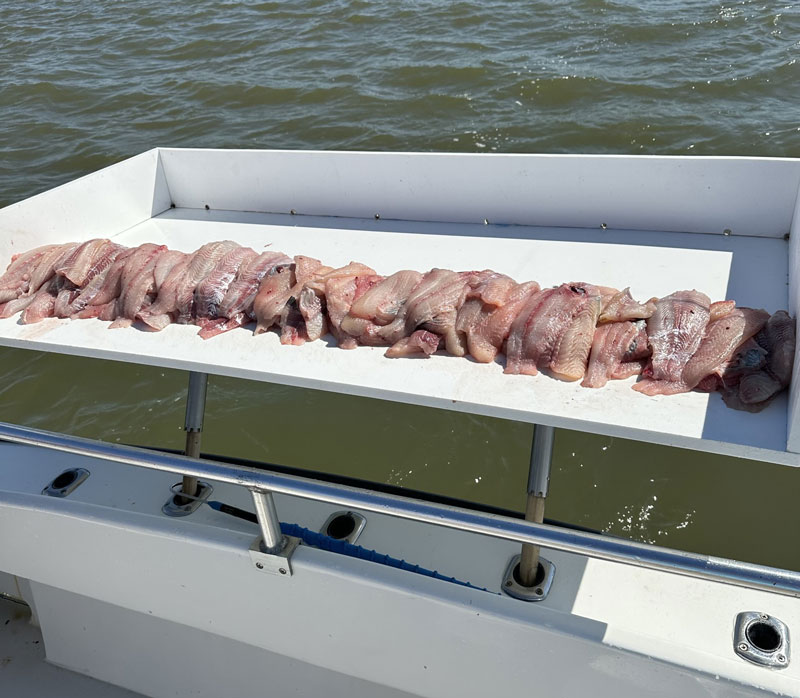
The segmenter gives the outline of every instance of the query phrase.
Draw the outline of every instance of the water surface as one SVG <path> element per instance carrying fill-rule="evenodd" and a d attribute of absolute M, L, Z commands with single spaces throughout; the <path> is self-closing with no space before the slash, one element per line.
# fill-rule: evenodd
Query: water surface
<path fill-rule="evenodd" d="M 546 2 L 339 1 L 158 3 L 148 0 L 119 3 L 31 0 L 0 12 L 0 205 L 6 205 L 152 147 L 173 146 L 493 152 L 571 152 L 800 157 L 800 70 L 800 6 L 786 2 L 709 3 L 705 0 L 582 0 Z M 215 377 L 211 380 L 204 448 L 209 451 L 369 478 L 515 509 L 522 508 L 532 427 L 494 419 Z M 800 524 L 797 501 L 800 473 L 794 469 L 571 432 L 558 432 L 548 515 L 643 540 L 685 549 L 800 569 L 800 558 L 790 535 Z M 115 441 L 178 448 L 182 443 L 185 373 L 2 348 L 0 419 Z"/>

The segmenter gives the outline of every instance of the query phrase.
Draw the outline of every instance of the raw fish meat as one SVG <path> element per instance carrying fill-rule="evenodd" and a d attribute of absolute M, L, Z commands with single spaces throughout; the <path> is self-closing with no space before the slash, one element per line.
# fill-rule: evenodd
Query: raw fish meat
<path fill-rule="evenodd" d="M 780 310 L 772 315 L 755 338 L 756 343 L 766 354 L 765 364 L 757 370 L 748 372 L 740 378 L 738 386 L 723 391 L 723 398 L 729 407 L 755 412 L 760 411 L 770 403 L 776 395 L 790 384 L 796 346 L 795 321 L 786 311 Z"/>
<path fill-rule="evenodd" d="M 28 307 L 36 296 L 36 294 L 31 295 L 23 295 L 19 297 L 15 297 L 8 301 L 0 305 L 0 319 L 8 318 L 23 310 Z"/>
<path fill-rule="evenodd" d="M 641 361 L 636 357 L 646 352 L 646 334 L 643 321 L 635 322 L 623 321 L 601 324 L 595 331 L 587 371 L 581 384 L 583 387 L 598 388 L 605 386 L 608 380 L 625 378 L 639 373 L 642 369 Z M 641 343 L 644 334 L 645 352 L 641 352 Z"/>
<path fill-rule="evenodd" d="M 254 301 L 254 311 L 257 323 L 255 334 L 257 335 L 267 331 L 280 320 L 282 314 L 291 296 L 292 290 L 296 284 L 294 265 L 280 265 L 262 281 Z"/>
<path fill-rule="evenodd" d="M 237 243 L 230 241 L 222 241 L 205 245 L 192 255 L 186 266 L 183 278 L 177 289 L 177 305 L 174 311 L 169 311 L 176 313 L 175 321 L 182 324 L 189 324 L 195 315 L 195 291 L 198 286 L 214 269 L 218 262 L 230 252 L 240 247 Z"/>
<path fill-rule="evenodd" d="M 87 312 L 77 311 L 80 317 L 96 317 L 97 310 L 89 310 L 89 306 L 103 306 L 116 301 L 122 290 L 122 275 L 129 257 L 133 256 L 140 248 L 128 248 L 120 251 L 109 268 L 105 273 L 94 278 L 84 289 L 76 301 L 79 308 L 82 304 Z M 83 293 L 88 294 L 84 297 Z"/>
<path fill-rule="evenodd" d="M 30 291 L 30 281 L 38 265 L 47 253 L 55 249 L 63 250 L 63 245 L 46 245 L 14 256 L 5 273 L 0 278 L 0 303 L 4 303 L 20 296 Z"/>
<path fill-rule="evenodd" d="M 425 329 L 444 337 L 447 351 L 455 355 L 463 355 L 463 349 L 459 342 L 455 327 L 458 309 L 465 299 L 469 288 L 470 272 L 459 273 L 444 269 L 434 269 L 425 275 L 412 291 L 392 322 L 377 332 L 388 342 L 394 344 L 400 339 L 411 334 L 418 329 Z"/>
<path fill-rule="evenodd" d="M 137 317 L 152 329 L 157 331 L 162 330 L 171 323 L 178 304 L 178 293 L 186 275 L 188 266 L 194 254 L 190 254 L 176 261 L 164 278 L 159 288 L 157 299 L 153 304 L 139 312 Z"/>
<path fill-rule="evenodd" d="M 298 308 L 304 320 L 305 338 L 309 341 L 313 341 L 318 339 L 326 333 L 326 321 L 321 296 L 316 293 L 310 287 L 305 287 L 300 291 L 297 301 Z"/>
<path fill-rule="evenodd" d="M 397 342 L 385 352 L 385 356 L 391 358 L 395 358 L 418 355 L 428 356 L 434 353 L 437 349 L 442 338 L 437 334 L 424 330 L 417 330 L 408 337 L 404 337 Z"/>
<path fill-rule="evenodd" d="M 636 387 L 641 392 L 650 395 L 683 393 L 691 390 L 710 374 L 722 369 L 727 362 L 731 360 L 737 348 L 758 333 L 770 316 L 766 311 L 747 308 L 737 308 L 730 313 L 708 323 L 703 337 L 698 347 L 686 364 L 677 380 L 646 380 Z"/>
<path fill-rule="evenodd" d="M 732 357 L 716 370 L 701 380 L 695 388 L 704 392 L 735 390 L 744 376 L 760 370 L 767 364 L 768 352 L 758 344 L 755 340 L 751 338 L 737 348 Z"/>
<path fill-rule="evenodd" d="M 187 259 L 188 255 L 183 252 L 175 250 L 167 250 L 159 256 L 154 269 L 155 290 L 159 291 L 174 267 L 180 263 Z"/>
<path fill-rule="evenodd" d="M 54 312 L 56 295 L 47 288 L 43 288 L 33 295 L 31 303 L 23 310 L 20 320 L 23 324 L 33 324 L 41 321 L 46 318 L 54 316 Z"/>
<path fill-rule="evenodd" d="M 619 322 L 629 320 L 646 319 L 652 316 L 655 311 L 657 299 L 653 298 L 643 304 L 638 303 L 631 295 L 629 287 L 611 294 L 603 294 L 603 303 L 598 322 L 602 324 L 610 322 Z"/>
<path fill-rule="evenodd" d="M 569 380 L 576 380 L 582 377 L 587 365 L 593 337 L 595 324 L 601 309 L 601 296 L 598 288 L 590 284 L 572 283 L 541 291 L 530 296 L 511 326 L 506 352 L 507 358 L 505 373 L 536 375 L 540 369 L 549 368 L 559 377 Z"/>
<path fill-rule="evenodd" d="M 476 277 L 467 293 L 466 299 L 458 310 L 455 325 L 456 334 L 460 347 L 461 356 L 469 352 L 469 338 L 476 335 L 480 329 L 485 327 L 489 317 L 497 308 L 502 306 L 507 302 L 509 294 L 517 285 L 515 281 L 506 275 L 486 271 L 481 278 Z"/>
<path fill-rule="evenodd" d="M 326 310 L 329 302 L 335 303 L 344 301 L 345 295 L 338 298 L 328 297 L 327 289 L 346 288 L 340 284 L 352 284 L 353 294 L 351 298 L 355 298 L 359 278 L 375 278 L 376 274 L 372 268 L 357 262 L 352 262 L 347 265 L 334 269 L 323 266 L 315 267 L 311 265 L 301 271 L 301 276 L 297 278 L 297 285 L 302 284 L 302 289 L 297 296 L 297 306 L 304 320 L 304 338 L 309 341 L 318 339 L 327 332 Z M 342 308 L 337 312 L 342 317 L 347 311 Z M 302 263 L 307 264 L 306 257 Z"/>
<path fill-rule="evenodd" d="M 291 264 L 291 259 L 282 253 L 274 252 L 265 252 L 255 257 L 247 259 L 243 262 L 219 305 L 218 318 L 205 324 L 198 333 L 204 340 L 216 335 L 239 327 L 254 319 L 255 315 L 253 308 L 255 298 L 262 280 L 280 265 Z"/>
<path fill-rule="evenodd" d="M 795 322 L 788 313 L 738 308 L 732 299 L 713 303 L 700 291 L 681 291 L 640 304 L 628 290 L 575 282 L 542 290 L 534 280 L 518 284 L 508 276 L 489 270 L 459 272 L 437 268 L 425 273 L 404 269 L 386 278 L 359 261 L 335 268 L 302 254 L 291 259 L 279 252 L 257 253 L 232 241 L 210 242 L 189 254 L 148 243 L 130 249 L 102 238 L 85 242 L 43 246 L 15 256 L 0 279 L 0 317 L 7 318 L 21 311 L 20 323 L 34 323 L 51 316 L 108 320 L 113 328 L 129 326 L 138 318 L 154 330 L 162 329 L 172 322 L 196 324 L 203 340 L 256 320 L 256 335 L 277 327 L 282 344 L 300 345 L 332 332 L 340 347 L 387 346 L 386 357 L 429 356 L 442 347 L 455 356 L 471 355 L 477 362 L 490 362 L 506 352 L 505 373 L 534 375 L 543 369 L 558 378 L 597 388 L 612 380 L 643 373 L 634 390 L 650 395 L 719 390 L 728 406 L 759 412 L 790 384 L 795 354 Z"/>
<path fill-rule="evenodd" d="M 185 324 L 191 322 L 194 314 L 194 292 L 198 285 L 213 269 L 218 261 L 226 254 L 239 246 L 236 242 L 229 241 L 207 243 L 181 261 L 177 261 L 165 278 L 156 300 L 151 306 L 140 311 L 136 316 L 153 329 L 160 330 L 167 326 L 170 322 L 175 321 Z"/>
<path fill-rule="evenodd" d="M 55 304 L 53 312 L 56 317 L 70 317 L 84 308 L 99 292 L 113 264 L 129 248 L 110 242 L 95 259 L 88 271 L 84 284 L 80 289 L 76 287 L 74 292 L 62 295 L 59 293 L 60 301 Z"/>
<path fill-rule="evenodd" d="M 136 318 L 140 311 L 152 301 L 150 296 L 155 290 L 155 283 L 154 272 L 158 257 L 166 251 L 166 246 L 147 243 L 138 247 L 133 254 L 126 258 L 125 263 L 121 276 L 121 291 L 116 304 L 116 317 L 109 328 L 113 329 L 130 326 Z"/>
<path fill-rule="evenodd" d="M 730 314 L 735 308 L 735 301 L 731 300 L 727 300 L 723 301 L 719 301 L 711 303 L 709 311 L 709 323 L 715 320 Z"/>
<path fill-rule="evenodd" d="M 382 280 L 368 288 L 360 296 L 356 295 L 349 310 L 339 324 L 342 335 L 349 335 L 361 344 L 378 346 L 394 343 L 381 335 L 382 328 L 393 322 L 413 291 L 424 277 L 420 272 L 409 270 L 402 270 Z M 400 325 L 404 327 L 404 323 L 400 321 Z"/>
<path fill-rule="evenodd" d="M 654 381 L 662 381 L 679 385 L 684 368 L 702 341 L 710 316 L 710 299 L 704 294 L 695 290 L 679 291 L 658 300 L 654 314 L 647 321 L 648 340 L 652 351 L 652 357 L 644 372 L 646 379 L 636 384 L 633 389 L 648 394 L 656 394 L 661 388 L 668 390 L 668 386 L 653 386 Z"/>
<path fill-rule="evenodd" d="M 257 254 L 254 249 L 243 247 L 236 247 L 221 257 L 211 271 L 197 286 L 194 292 L 194 296 L 196 324 L 202 327 L 205 323 L 218 317 L 220 306 L 241 265 L 255 258 Z"/>
<path fill-rule="evenodd" d="M 326 309 L 328 320 L 329 329 L 336 339 L 340 348 L 347 349 L 355 349 L 359 344 L 356 339 L 342 330 L 341 326 L 351 308 L 352 304 L 375 286 L 382 282 L 386 278 L 375 274 L 360 276 L 339 277 L 326 279 L 325 286 Z M 359 317 L 358 321 L 369 322 Z"/>
<path fill-rule="evenodd" d="M 348 313 L 350 317 L 366 319 L 378 325 L 384 326 L 393 321 L 413 290 L 422 279 L 423 275 L 417 271 L 403 270 L 393 274 L 371 288 L 353 303 Z"/>
<path fill-rule="evenodd" d="M 682 372 L 682 380 L 685 385 L 693 388 L 706 376 L 724 366 L 733 356 L 737 348 L 743 344 L 761 330 L 770 316 L 766 311 L 747 308 L 737 308 L 726 315 L 710 322 L 699 347 Z"/>
<path fill-rule="evenodd" d="M 32 294 L 37 292 L 45 286 L 55 274 L 56 267 L 60 266 L 67 257 L 78 247 L 78 243 L 69 243 L 62 245 L 55 245 L 40 258 L 31 274 L 29 284 L 29 288 L 27 293 Z"/>
<path fill-rule="evenodd" d="M 602 301 L 601 296 L 597 289 L 589 284 L 570 284 L 570 290 L 578 289 L 582 291 L 583 297 L 580 303 L 573 313 L 571 322 L 566 328 L 554 349 L 553 357 L 549 365 L 551 372 L 561 379 L 570 381 L 582 379 L 586 371 L 595 329 L 602 307 Z"/>
<path fill-rule="evenodd" d="M 58 263 L 54 270 L 57 275 L 63 276 L 78 287 L 84 284 L 96 258 L 103 252 L 103 248 L 111 242 L 107 239 L 94 239 L 77 246 L 74 250 Z"/>
<path fill-rule="evenodd" d="M 488 363 L 494 360 L 501 351 L 508 337 L 513 322 L 527 300 L 535 293 L 540 291 L 539 283 L 533 281 L 515 285 L 511 288 L 503 304 L 492 309 L 487 313 L 482 312 L 478 317 L 474 318 L 470 326 L 463 328 L 467 335 L 467 345 L 470 355 L 477 361 L 481 363 Z"/>

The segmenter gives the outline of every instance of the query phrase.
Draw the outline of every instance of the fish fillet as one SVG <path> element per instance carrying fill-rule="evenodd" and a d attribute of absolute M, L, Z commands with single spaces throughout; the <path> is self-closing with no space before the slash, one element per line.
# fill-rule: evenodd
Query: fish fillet
<path fill-rule="evenodd" d="M 417 330 L 410 335 L 399 340 L 385 352 L 385 356 L 389 358 L 396 358 L 419 355 L 428 356 L 436 352 L 442 338 L 437 334 L 424 330 Z"/>
<path fill-rule="evenodd" d="M 64 245 L 45 245 L 14 256 L 6 271 L 0 278 L 0 304 L 17 298 L 30 291 L 30 282 L 38 265 L 48 253 L 55 249 L 63 250 Z"/>
<path fill-rule="evenodd" d="M 599 316 L 598 323 L 620 322 L 629 320 L 646 319 L 652 316 L 655 311 L 657 299 L 653 298 L 643 304 L 638 303 L 631 295 L 629 287 L 610 295 L 603 295 L 603 301 L 602 310 Z"/>
<path fill-rule="evenodd" d="M 633 322 L 623 321 L 603 324 L 597 327 L 595 331 L 587 370 L 581 386 L 591 388 L 600 388 L 617 375 L 623 363 L 627 363 L 624 358 L 635 350 L 635 345 L 641 329 Z"/>
<path fill-rule="evenodd" d="M 56 266 L 55 273 L 66 278 L 78 287 L 83 285 L 97 257 L 102 253 L 105 246 L 112 243 L 107 239 L 93 239 L 79 245 Z"/>
<path fill-rule="evenodd" d="M 680 383 L 683 370 L 699 346 L 710 318 L 710 299 L 704 294 L 695 290 L 679 291 L 658 300 L 654 313 L 647 321 L 648 342 L 652 350 L 652 357 L 644 372 L 648 379 Z M 645 384 L 639 383 L 633 388 L 641 393 L 651 389 L 649 381 Z"/>
<path fill-rule="evenodd" d="M 256 317 L 253 307 L 255 298 L 262 280 L 280 265 L 290 264 L 292 260 L 281 252 L 265 252 L 243 262 L 219 305 L 218 318 L 205 324 L 198 333 L 204 340 L 222 333 L 240 327 Z"/>
<path fill-rule="evenodd" d="M 282 265 L 275 268 L 274 272 L 264 278 L 254 299 L 254 311 L 257 323 L 255 334 L 260 334 L 268 330 L 279 321 L 282 313 L 291 296 L 291 292 L 296 283 L 294 264 L 290 265 Z"/>
<path fill-rule="evenodd" d="M 533 294 L 523 307 L 512 325 L 507 344 L 505 373 L 536 375 L 540 369 L 549 368 L 558 376 L 568 380 L 576 380 L 583 375 L 589 357 L 594 331 L 594 324 L 601 308 L 600 292 L 597 287 L 583 282 L 567 284 Z"/>
<path fill-rule="evenodd" d="M 202 326 L 202 321 L 217 318 L 221 304 L 241 265 L 255 258 L 257 254 L 254 249 L 243 247 L 237 247 L 222 256 L 211 271 L 197 286 L 194 292 L 195 313 L 198 323 Z"/>
<path fill-rule="evenodd" d="M 412 291 L 392 322 L 379 331 L 380 336 L 392 344 L 419 329 L 425 329 L 444 337 L 447 351 L 457 356 L 463 355 L 464 350 L 459 341 L 455 328 L 458 309 L 465 299 L 469 287 L 470 273 L 459 273 L 445 269 L 434 269 L 427 273 Z"/>

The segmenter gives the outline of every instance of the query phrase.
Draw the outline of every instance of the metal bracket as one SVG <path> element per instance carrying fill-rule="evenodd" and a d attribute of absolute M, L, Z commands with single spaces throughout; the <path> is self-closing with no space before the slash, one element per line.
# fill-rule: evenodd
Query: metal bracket
<path fill-rule="evenodd" d="M 502 588 L 505 593 L 517 599 L 529 602 L 541 601 L 546 598 L 552 585 L 556 569 L 553 563 L 540 556 L 538 562 L 543 569 L 543 577 L 537 580 L 538 583 L 530 587 L 524 586 L 518 581 L 516 572 L 520 563 L 521 555 L 515 555 L 511 559 L 504 575 Z"/>
<path fill-rule="evenodd" d="M 291 563 L 291 558 L 294 552 L 300 543 L 300 539 L 295 537 L 285 536 L 283 546 L 279 553 L 271 554 L 263 552 L 263 539 L 260 537 L 256 538 L 250 546 L 249 553 L 254 567 L 260 571 L 275 575 L 284 576 L 291 576 L 293 573 Z"/>
<path fill-rule="evenodd" d="M 198 481 L 196 495 L 188 495 L 183 492 L 183 483 L 176 483 L 169 489 L 173 494 L 162 507 L 162 511 L 165 515 L 173 517 L 180 517 L 189 515 L 198 509 L 202 503 L 208 499 L 213 490 L 212 486 L 206 482 Z M 179 504 L 180 500 L 189 500 L 184 504 Z"/>

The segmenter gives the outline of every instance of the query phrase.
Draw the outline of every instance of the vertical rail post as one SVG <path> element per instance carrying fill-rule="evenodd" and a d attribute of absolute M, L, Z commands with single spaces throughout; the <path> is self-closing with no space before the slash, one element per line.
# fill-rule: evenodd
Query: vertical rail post
<path fill-rule="evenodd" d="M 194 458 L 199 458 L 206 399 L 208 377 L 207 373 L 190 372 L 189 379 L 184 427 L 186 435 L 185 455 Z M 181 498 L 180 504 L 185 504 L 189 502 L 191 497 L 196 497 L 198 492 L 198 479 L 190 476 L 183 476 L 181 492 L 188 496 Z"/>
<path fill-rule="evenodd" d="M 280 528 L 280 524 L 273 496 L 270 491 L 251 490 L 258 522 L 262 537 L 262 552 L 272 555 L 280 553 L 284 549 L 285 541 Z"/>
<path fill-rule="evenodd" d="M 531 451 L 525 520 L 537 523 L 543 523 L 546 497 L 548 493 L 551 461 L 553 449 L 555 430 L 550 426 L 535 425 Z M 519 566 L 520 582 L 522 586 L 531 587 L 536 584 L 539 564 L 540 546 L 531 544 L 523 544 Z"/>

